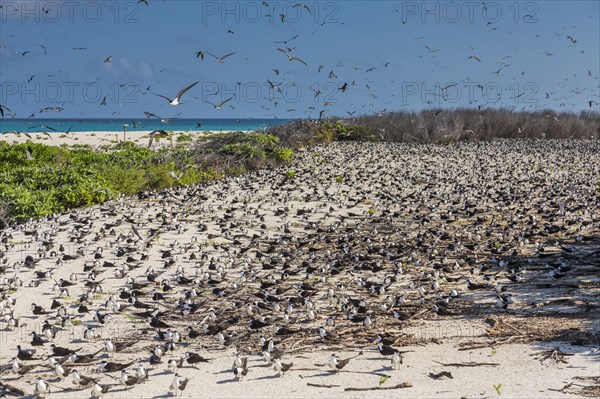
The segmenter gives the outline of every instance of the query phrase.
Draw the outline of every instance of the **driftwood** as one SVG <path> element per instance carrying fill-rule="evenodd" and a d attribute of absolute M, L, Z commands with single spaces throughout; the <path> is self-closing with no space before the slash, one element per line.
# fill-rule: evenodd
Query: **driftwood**
<path fill-rule="evenodd" d="M 487 362 L 480 363 L 476 362 L 456 363 L 443 363 L 435 361 L 434 362 L 436 363 L 443 366 L 450 367 L 468 367 L 489 366 L 496 366 L 501 365 L 498 363 L 485 363 Z"/>
<path fill-rule="evenodd" d="M 331 385 L 323 384 L 307 383 L 307 386 L 322 388 L 331 388 L 340 387 L 340 385 Z"/>
<path fill-rule="evenodd" d="M 407 383 L 402 383 L 392 386 L 384 387 L 380 386 L 367 388 L 355 388 L 351 387 L 347 388 L 344 388 L 344 391 L 361 391 L 382 390 L 390 390 L 395 389 L 408 388 L 413 387 L 411 383 L 405 382 Z"/>
<path fill-rule="evenodd" d="M 571 353 L 566 353 L 559 350 L 559 348 L 554 348 L 556 349 L 552 349 L 532 354 L 531 356 L 534 356 L 535 359 L 540 360 L 540 362 L 544 362 L 544 361 L 549 359 L 555 363 L 563 363 L 567 364 L 567 361 L 563 358 L 566 356 L 571 356 L 575 355 Z"/>

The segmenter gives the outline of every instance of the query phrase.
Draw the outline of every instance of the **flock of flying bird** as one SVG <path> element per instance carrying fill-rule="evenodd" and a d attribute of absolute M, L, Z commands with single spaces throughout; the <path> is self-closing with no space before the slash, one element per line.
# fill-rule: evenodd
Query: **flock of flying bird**
<path fill-rule="evenodd" d="M 402 368 L 404 349 L 412 339 L 401 331 L 424 318 L 458 318 L 503 312 L 541 315 L 544 307 L 531 308 L 519 298 L 530 294 L 540 285 L 549 285 L 556 296 L 595 267 L 600 250 L 587 243 L 598 233 L 600 219 L 594 188 L 587 183 L 599 173 L 598 142 L 508 141 L 437 147 L 384 143 L 336 143 L 300 152 L 290 169 L 295 171 L 294 179 L 280 170 L 265 170 L 197 187 L 182 187 L 113 201 L 100 206 L 32 221 L 0 232 L 0 320 L 3 325 L 2 373 L 16 376 L 12 379 L 3 377 L 2 394 L 18 396 L 30 388 L 38 396 L 74 389 L 88 389 L 92 396 L 136 388 L 166 372 L 173 375 L 166 389 L 179 394 L 194 382 L 193 368 L 209 370 L 217 357 L 232 356 L 232 381 L 251 378 L 254 367 L 271 367 L 280 377 L 295 371 L 297 351 L 362 349 L 357 354 L 341 359 L 333 353 L 321 366 L 336 372 L 352 372 L 352 359 L 372 350 L 390 361 L 390 369 Z M 565 180 L 561 171 L 565 164 L 579 171 Z M 583 298 L 583 304 L 572 305 L 582 313 L 594 298 Z"/>
<path fill-rule="evenodd" d="M 378 92 L 379 81 L 369 79 L 375 70 L 393 73 L 402 66 L 389 61 L 376 65 L 361 64 L 352 66 L 338 60 L 326 75 L 326 83 L 311 86 L 312 96 L 306 103 L 305 115 L 309 117 L 318 113 L 320 119 L 329 114 L 331 107 L 337 103 L 347 104 L 341 95 L 349 90 L 366 90 L 363 94 L 368 96 L 362 105 L 352 103 L 345 105 L 347 115 L 351 117 L 358 112 L 384 112 L 390 108 L 411 105 L 405 102 L 399 105 L 397 93 L 385 100 Z M 577 75 L 565 77 L 564 82 L 558 82 L 555 90 L 535 92 L 525 88 L 517 92 L 507 87 L 501 97 L 491 100 L 484 92 L 486 78 L 467 76 L 454 82 L 449 82 L 441 87 L 425 82 L 417 81 L 412 83 L 435 87 L 427 87 L 433 96 L 427 97 L 420 96 L 418 101 L 425 101 L 430 106 L 439 107 L 449 100 L 448 90 L 455 86 L 464 88 L 479 82 L 475 87 L 480 88 L 481 92 L 476 91 L 476 98 L 470 98 L 470 105 L 476 106 L 480 109 L 489 105 L 507 104 L 514 103 L 517 107 L 523 99 L 535 97 L 536 103 L 523 102 L 523 109 L 548 107 L 546 103 L 551 101 L 557 103 L 559 107 L 580 107 L 583 101 L 592 110 L 599 106 L 598 76 L 593 74 L 591 69 L 586 69 L 580 74 L 590 80 L 585 87 L 574 87 L 565 95 L 558 95 L 557 91 L 566 92 L 568 87 Z M 262 111 L 277 117 L 276 108 L 281 103 L 286 103 L 282 88 L 286 84 L 291 83 L 288 78 L 281 76 L 297 72 L 285 70 L 283 75 L 280 68 L 273 68 L 274 75 L 265 78 L 271 93 L 263 98 L 267 101 L 261 106 Z M 482 75 L 504 76 L 509 70 L 519 67 L 515 54 L 504 55 L 490 66 L 494 62 L 474 53 L 477 49 L 471 46 L 463 56 L 464 61 L 485 65 L 493 70 Z M 316 70 L 318 79 L 322 83 L 321 72 L 326 71 L 324 64 L 316 66 L 302 57 L 295 55 L 299 47 L 292 45 L 301 39 L 302 34 L 295 34 L 291 38 L 274 41 L 279 46 L 274 49 L 284 55 L 290 63 L 303 65 L 309 70 Z M 219 110 L 226 105 L 235 109 L 232 101 L 239 102 L 243 98 L 236 98 L 237 94 L 228 94 L 217 92 L 203 93 L 202 97 L 193 97 Z M 430 61 L 435 67 L 432 72 L 444 71 L 449 65 L 440 65 L 440 48 L 435 48 L 433 44 L 425 42 L 423 47 L 425 54 L 419 54 L 418 58 Z M 202 49 L 194 52 L 196 57 L 204 61 L 207 56 L 215 59 L 219 63 L 232 62 L 240 51 L 235 51 L 222 54 Z M 135 88 L 142 95 L 151 94 L 166 99 L 171 106 L 180 105 L 183 94 L 199 82 L 195 82 L 182 90 L 172 99 L 163 94 L 152 91 L 150 85 L 144 90 Z M 554 32 L 559 37 L 565 37 L 565 46 L 576 48 L 580 45 L 573 33 Z M 29 119 L 46 112 L 60 112 L 64 110 L 65 102 L 59 106 L 45 107 L 29 115 Z M 169 116 L 147 111 L 146 116 L 160 119 L 166 122 L 181 115 Z M 0 114 L 14 117 L 18 115 L 8 107 L 0 104 Z M 311 7 L 302 3 L 296 3 L 292 7 L 312 15 Z M 512 81 L 519 83 L 526 74 L 526 70 L 513 74 Z M 108 104 L 110 95 L 101 97 L 99 103 L 102 107 Z M 557 50 L 541 52 L 548 59 L 556 55 Z M 113 64 L 113 56 L 109 55 L 102 58 L 104 64 Z M 393 79 L 384 86 L 391 87 L 401 82 L 397 79 Z M 46 45 L 36 43 L 43 51 L 44 56 L 49 53 Z M 420 36 L 413 39 L 422 44 L 428 38 Z M 297 112 L 298 107 L 286 109 L 286 113 Z M 21 56 L 28 56 L 32 51 L 21 51 Z M 261 2 L 267 10 L 272 6 L 267 2 Z M 236 35 L 233 30 L 227 28 L 227 35 Z M 151 3 L 144 0 L 138 2 L 147 6 Z M 29 83 L 37 77 L 33 75 L 27 79 Z M 491 31 L 499 30 L 500 26 L 494 26 Z M 114 111 L 113 116 L 120 115 L 120 111 Z M 512 93 L 512 97 L 507 102 L 508 93 Z M 211 101 L 212 96 L 220 99 Z M 544 97 L 542 102 L 538 95 Z M 87 48 L 76 48 L 83 51 Z M 53 74 L 48 76 L 59 78 Z"/>

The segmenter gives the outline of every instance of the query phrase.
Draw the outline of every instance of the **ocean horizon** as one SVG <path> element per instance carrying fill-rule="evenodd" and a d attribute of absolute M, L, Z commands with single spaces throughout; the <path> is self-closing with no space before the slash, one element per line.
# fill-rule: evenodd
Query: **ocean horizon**
<path fill-rule="evenodd" d="M 184 131 L 251 131 L 264 130 L 274 126 L 280 126 L 297 119 L 256 119 L 252 118 L 206 119 L 171 119 L 166 123 L 158 119 L 98 118 L 52 118 L 20 119 L 0 119 L 0 133 L 14 130 L 18 132 L 27 132 L 46 131 L 50 133 L 73 132 L 89 132 L 98 131 L 123 132 L 125 124 L 128 131 L 148 131 L 159 130 Z"/>

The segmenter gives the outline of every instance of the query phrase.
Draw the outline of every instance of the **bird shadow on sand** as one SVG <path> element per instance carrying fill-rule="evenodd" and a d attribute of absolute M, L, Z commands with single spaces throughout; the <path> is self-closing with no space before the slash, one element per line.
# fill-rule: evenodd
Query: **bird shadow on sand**
<path fill-rule="evenodd" d="M 213 373 L 214 375 L 223 374 L 228 374 L 232 373 L 232 370 L 230 369 L 226 369 Z"/>
<path fill-rule="evenodd" d="M 153 396 L 152 399 L 167 398 L 168 398 L 176 396 L 172 393 L 168 393 L 161 395 Z"/>
<path fill-rule="evenodd" d="M 280 376 L 276 374 L 275 375 L 271 375 L 259 377 L 257 378 L 251 379 L 252 381 L 267 380 L 280 378 Z"/>
<path fill-rule="evenodd" d="M 111 389 L 111 392 L 125 392 L 130 391 L 128 390 L 132 388 L 126 387 L 120 387 L 122 388 L 115 389 Z"/>
<path fill-rule="evenodd" d="M 336 372 L 334 371 L 327 371 L 316 374 L 308 375 L 303 375 L 303 378 L 307 378 L 322 377 L 331 376 L 336 374 Z"/>
<path fill-rule="evenodd" d="M 378 372 L 391 371 L 394 369 L 390 366 L 383 366 L 380 368 L 372 371 L 375 372 L 373 373 Z"/>
<path fill-rule="evenodd" d="M 217 381 L 216 384 L 220 384 L 233 383 L 238 381 L 237 378 L 234 377 L 234 378 L 223 380 Z"/>

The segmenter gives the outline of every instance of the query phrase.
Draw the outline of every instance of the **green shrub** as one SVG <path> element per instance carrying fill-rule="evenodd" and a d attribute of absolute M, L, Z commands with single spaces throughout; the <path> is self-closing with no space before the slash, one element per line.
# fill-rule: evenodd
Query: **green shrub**
<path fill-rule="evenodd" d="M 39 217 L 52 213 L 63 212 L 75 207 L 92 205 L 115 198 L 119 195 L 132 195 L 148 190 L 161 190 L 180 185 L 191 185 L 216 179 L 229 175 L 239 175 L 253 169 L 291 161 L 295 151 L 280 145 L 279 137 L 271 134 L 234 132 L 225 134 L 209 135 L 191 145 L 178 144 L 154 150 L 136 144 L 130 141 L 94 148 L 86 145 L 62 146 L 50 146 L 40 143 L 10 144 L 0 140 L 0 224 L 5 225 L 12 220 L 21 221 L 33 217 Z M 188 142 L 192 138 L 183 134 L 177 137 L 178 142 Z M 26 149 L 32 153 L 33 160 L 26 160 Z"/>
<path fill-rule="evenodd" d="M 292 159 L 294 155 L 294 151 L 292 149 L 288 148 L 280 148 L 276 150 L 275 149 L 274 154 L 276 159 L 286 162 L 290 162 Z"/>
<path fill-rule="evenodd" d="M 244 142 L 242 143 L 228 144 L 222 147 L 219 152 L 223 154 L 232 155 L 251 160 L 257 157 L 261 159 L 266 159 L 266 153 L 259 147 L 252 143 L 248 142 Z"/>
<path fill-rule="evenodd" d="M 192 137 L 186 134 L 181 133 L 183 134 L 178 135 L 176 139 L 176 142 L 180 143 L 184 142 L 188 142 L 192 141 Z"/>

